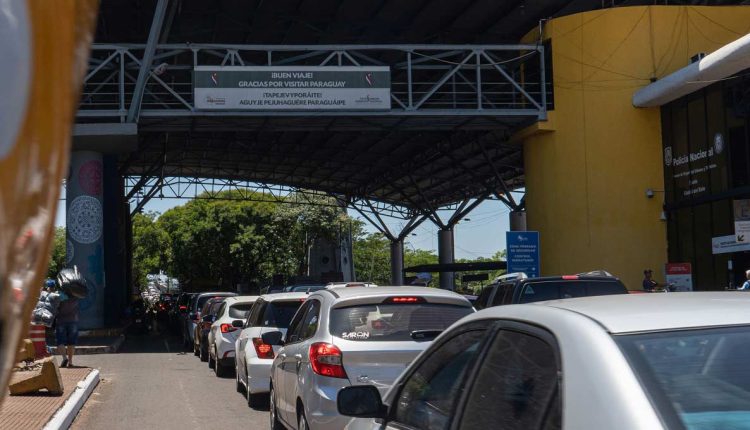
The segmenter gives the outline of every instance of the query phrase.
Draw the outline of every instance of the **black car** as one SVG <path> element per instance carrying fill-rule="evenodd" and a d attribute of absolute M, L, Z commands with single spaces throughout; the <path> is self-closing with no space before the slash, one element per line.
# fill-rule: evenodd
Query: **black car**
<path fill-rule="evenodd" d="M 622 294 L 627 294 L 628 290 L 619 279 L 604 272 L 548 277 L 528 278 L 522 275 L 508 275 L 499 277 L 494 283 L 484 287 L 474 303 L 474 307 L 478 310 L 495 306 L 511 304 L 527 303 L 577 297 Z"/>

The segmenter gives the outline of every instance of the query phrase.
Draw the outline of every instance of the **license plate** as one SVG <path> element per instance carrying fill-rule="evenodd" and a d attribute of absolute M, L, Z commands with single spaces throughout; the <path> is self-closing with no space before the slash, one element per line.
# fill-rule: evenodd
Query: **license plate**
<path fill-rule="evenodd" d="M 142 322 L 142 319 L 136 319 L 135 322 L 138 323 Z"/>

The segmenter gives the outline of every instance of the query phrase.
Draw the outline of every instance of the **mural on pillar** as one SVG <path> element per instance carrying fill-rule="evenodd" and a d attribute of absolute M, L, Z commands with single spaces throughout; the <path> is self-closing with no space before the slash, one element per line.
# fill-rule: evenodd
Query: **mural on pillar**
<path fill-rule="evenodd" d="M 82 195 L 75 198 L 70 205 L 67 216 L 67 227 L 69 235 L 73 240 L 82 244 L 90 244 L 95 242 L 101 237 L 102 231 L 103 215 L 101 203 L 96 197 Z"/>
<path fill-rule="evenodd" d="M 78 173 L 78 181 L 81 188 L 86 194 L 98 196 L 102 193 L 102 178 L 103 166 L 101 160 L 91 160 L 81 164 Z"/>
<path fill-rule="evenodd" d="M 79 305 L 80 310 L 87 310 L 95 304 L 97 299 L 98 291 L 104 283 L 103 260 L 103 250 L 101 245 L 97 245 L 92 255 L 88 257 L 86 262 L 87 264 L 86 272 L 95 274 L 95 279 L 87 279 L 88 294 L 86 298 L 80 300 Z"/>

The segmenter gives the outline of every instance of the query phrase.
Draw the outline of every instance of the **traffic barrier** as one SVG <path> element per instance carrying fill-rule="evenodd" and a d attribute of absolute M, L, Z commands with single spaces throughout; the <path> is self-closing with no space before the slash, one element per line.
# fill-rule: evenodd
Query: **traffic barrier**
<path fill-rule="evenodd" d="M 38 359 L 49 356 L 47 349 L 46 342 L 46 330 L 45 326 L 32 323 L 30 329 L 29 333 L 29 337 L 33 343 L 36 354 L 36 358 Z"/>
<path fill-rule="evenodd" d="M 63 386 L 61 376 L 54 357 L 48 357 L 36 362 L 37 366 L 33 370 L 14 372 L 13 378 L 9 386 L 10 395 L 19 395 L 37 392 L 42 389 L 46 389 L 51 394 L 60 396 L 63 392 Z"/>

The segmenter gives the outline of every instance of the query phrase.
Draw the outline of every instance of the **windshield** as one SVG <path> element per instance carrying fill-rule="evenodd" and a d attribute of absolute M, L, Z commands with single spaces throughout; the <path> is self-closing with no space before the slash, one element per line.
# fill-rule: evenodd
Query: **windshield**
<path fill-rule="evenodd" d="M 615 337 L 655 405 L 664 417 L 676 417 L 689 430 L 738 429 L 750 429 L 750 327 L 740 327 L 693 330 L 647 334 L 625 335 Z"/>
<path fill-rule="evenodd" d="M 275 301 L 268 303 L 265 309 L 261 323 L 261 326 L 266 327 L 288 328 L 290 322 L 297 310 L 302 304 L 304 300 L 296 300 L 292 301 Z"/>
<path fill-rule="evenodd" d="M 228 313 L 229 317 L 237 319 L 243 319 L 247 317 L 252 307 L 253 303 L 244 303 L 240 304 L 236 304 L 229 307 Z"/>
<path fill-rule="evenodd" d="M 322 285 L 310 285 L 306 286 L 298 286 L 292 287 L 290 291 L 293 292 L 311 292 L 323 289 L 327 288 L 326 287 Z"/>
<path fill-rule="evenodd" d="M 618 282 L 610 281 L 599 281 L 593 280 L 571 281 L 566 280 L 564 281 L 552 281 L 530 282 L 526 283 L 522 291 L 519 303 L 525 303 L 579 297 L 620 294 L 627 294 L 626 288 Z"/>
<path fill-rule="evenodd" d="M 473 312 L 472 308 L 463 306 L 423 303 L 421 304 L 390 304 L 360 305 L 342 308 L 336 308 L 331 311 L 330 333 L 334 336 L 349 340 L 368 341 L 410 341 L 421 338 L 417 334 L 422 331 L 426 338 L 432 339 L 440 332 L 462 317 Z"/>

